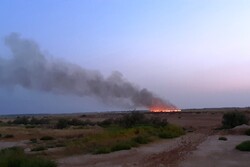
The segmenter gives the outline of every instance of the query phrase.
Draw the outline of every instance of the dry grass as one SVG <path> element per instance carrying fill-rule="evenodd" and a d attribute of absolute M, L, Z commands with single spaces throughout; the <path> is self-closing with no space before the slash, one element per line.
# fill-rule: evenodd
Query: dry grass
<path fill-rule="evenodd" d="M 28 140 L 32 138 L 40 138 L 44 136 L 51 136 L 55 138 L 72 138 L 85 136 L 90 134 L 94 134 L 99 132 L 103 130 L 102 129 L 97 127 L 86 128 L 82 129 L 72 129 L 74 128 L 68 129 L 59 130 L 57 129 L 37 128 L 28 129 L 22 126 L 17 126 L 9 127 L 3 126 L 1 127 L 0 128 L 0 134 L 4 135 L 5 134 L 11 134 L 15 136 L 14 138 L 8 139 L 9 140 L 13 141 Z"/>

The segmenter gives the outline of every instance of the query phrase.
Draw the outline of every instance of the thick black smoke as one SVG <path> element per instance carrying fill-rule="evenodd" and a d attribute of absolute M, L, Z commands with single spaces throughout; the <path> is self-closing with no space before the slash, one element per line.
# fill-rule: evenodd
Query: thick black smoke
<path fill-rule="evenodd" d="M 4 59 L 0 57 L 0 86 L 14 86 L 19 85 L 25 88 L 35 90 L 64 94 L 70 94 L 80 96 L 93 96 L 107 103 L 123 101 L 129 101 L 130 105 L 134 107 L 145 107 L 150 108 L 156 103 L 169 108 L 174 108 L 174 106 L 168 102 L 166 102 L 154 96 L 151 92 L 146 89 L 139 89 L 129 82 L 123 79 L 122 75 L 118 72 L 114 72 L 111 76 L 104 78 L 100 72 L 96 71 L 87 70 L 79 66 L 59 60 L 54 60 L 53 58 L 49 58 L 41 52 L 38 45 L 34 41 L 21 38 L 17 33 L 13 33 L 5 38 L 5 43 L 10 49 L 12 53 L 12 57 L 9 59 Z"/>

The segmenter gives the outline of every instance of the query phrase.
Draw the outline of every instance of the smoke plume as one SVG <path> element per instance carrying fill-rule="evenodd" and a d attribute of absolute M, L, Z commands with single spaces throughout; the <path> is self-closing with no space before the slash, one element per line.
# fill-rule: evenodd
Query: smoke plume
<path fill-rule="evenodd" d="M 21 38 L 17 33 L 12 33 L 5 38 L 5 44 L 8 46 L 12 53 L 12 57 L 8 59 L 4 59 L 0 57 L 0 86 L 14 86 L 18 85 L 27 89 L 43 91 L 62 94 L 68 94 L 80 96 L 93 96 L 106 103 L 128 101 L 132 107 L 145 107 L 149 108 L 155 105 L 159 105 L 171 109 L 176 108 L 172 104 L 161 99 L 155 96 L 151 92 L 146 89 L 140 89 L 124 79 L 121 73 L 117 72 L 112 73 L 109 77 L 105 78 L 100 72 L 96 71 L 87 70 L 77 65 L 60 60 L 56 60 L 42 53 L 38 45 L 32 40 Z"/>

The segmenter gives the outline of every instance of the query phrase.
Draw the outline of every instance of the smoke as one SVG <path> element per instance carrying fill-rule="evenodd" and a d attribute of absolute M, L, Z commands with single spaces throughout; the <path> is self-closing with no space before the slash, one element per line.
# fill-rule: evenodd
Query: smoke
<path fill-rule="evenodd" d="M 21 38 L 17 33 L 12 33 L 5 38 L 5 44 L 8 46 L 12 53 L 12 57 L 8 59 L 4 59 L 0 57 L 0 86 L 14 86 L 18 85 L 28 89 L 69 95 L 86 96 L 93 96 L 106 103 L 121 103 L 128 102 L 130 106 L 137 107 L 145 107 L 149 108 L 155 105 L 160 105 L 166 108 L 175 108 L 172 104 L 161 99 L 155 96 L 151 92 L 146 89 L 140 89 L 124 79 L 121 73 L 117 72 L 113 72 L 109 77 L 105 78 L 100 72 L 96 71 L 87 70 L 77 65 L 60 60 L 56 60 L 42 53 L 38 45 L 32 40 Z"/>

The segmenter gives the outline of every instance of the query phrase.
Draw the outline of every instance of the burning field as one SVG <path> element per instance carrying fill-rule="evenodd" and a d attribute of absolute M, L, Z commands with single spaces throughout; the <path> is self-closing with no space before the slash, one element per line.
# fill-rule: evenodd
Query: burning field
<path fill-rule="evenodd" d="M 179 112 L 182 111 L 175 106 L 174 105 L 169 103 L 167 104 L 160 99 L 156 99 L 158 98 L 154 99 L 153 100 L 152 104 L 149 108 L 150 111 L 153 112 Z"/>

